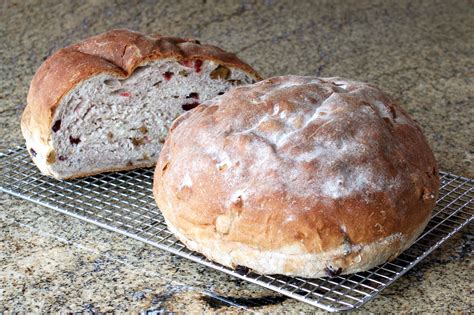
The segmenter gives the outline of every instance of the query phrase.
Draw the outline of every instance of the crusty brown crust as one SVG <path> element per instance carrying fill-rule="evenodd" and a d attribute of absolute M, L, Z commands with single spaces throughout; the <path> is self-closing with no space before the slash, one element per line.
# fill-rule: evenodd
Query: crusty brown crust
<path fill-rule="evenodd" d="M 260 272 L 309 276 L 304 267 L 324 256 L 326 267 L 340 269 L 343 273 L 360 271 L 395 257 L 415 240 L 428 221 L 439 190 L 438 168 L 432 152 L 418 125 L 387 95 L 372 85 L 335 78 L 320 79 L 312 77 L 285 76 L 268 79 L 253 85 L 234 88 L 221 97 L 207 102 L 176 120 L 163 147 L 155 170 L 154 195 L 158 205 L 171 228 L 180 233 L 180 238 L 220 263 L 232 266 L 243 264 L 254 268 L 262 262 L 250 265 L 246 257 L 261 259 L 275 258 L 275 264 L 264 264 Z M 375 176 L 352 192 L 333 196 L 332 187 L 327 194 L 321 193 L 318 184 L 323 185 L 337 174 L 352 174 L 351 170 L 363 166 L 373 168 Z M 332 141 L 344 140 L 332 156 L 330 148 L 318 147 L 319 143 L 331 145 Z M 347 158 L 341 159 L 337 152 L 347 150 L 348 142 L 360 151 L 347 153 Z M 307 118 L 302 117 L 301 104 L 309 104 Z M 322 270 L 319 266 L 312 269 L 310 274 L 320 277 Z M 384 178 L 388 181 L 377 188 L 372 188 Z M 341 185 L 352 185 L 342 178 Z M 329 107 L 318 113 L 315 108 Z M 206 244 L 213 244 L 214 250 L 208 249 Z M 389 246 L 376 246 L 387 241 Z M 314 158 L 302 159 L 310 153 Z M 313 142 L 317 138 L 327 142 Z M 326 150 L 328 155 L 321 155 L 322 150 Z"/>
<path fill-rule="evenodd" d="M 48 58 L 39 68 L 32 80 L 27 99 L 27 105 L 23 113 L 21 121 L 21 128 L 25 138 L 36 144 L 47 146 L 50 136 L 53 117 L 62 97 L 78 84 L 94 75 L 101 73 L 109 73 L 121 78 L 125 78 L 131 75 L 140 64 L 151 61 L 170 58 L 178 61 L 199 59 L 204 60 L 211 60 L 223 65 L 239 68 L 246 72 L 257 80 L 262 79 L 252 68 L 234 55 L 214 46 L 200 44 L 197 40 L 162 36 L 158 35 L 152 37 L 128 30 L 118 29 L 95 36 L 65 48 L 61 49 Z"/>

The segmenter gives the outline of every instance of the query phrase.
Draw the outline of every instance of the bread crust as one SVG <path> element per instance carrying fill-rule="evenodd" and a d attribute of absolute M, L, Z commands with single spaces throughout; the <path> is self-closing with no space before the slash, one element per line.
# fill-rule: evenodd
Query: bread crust
<path fill-rule="evenodd" d="M 65 48 L 61 49 L 48 58 L 37 71 L 32 80 L 27 99 L 27 104 L 21 119 L 21 129 L 27 144 L 33 144 L 35 150 L 47 155 L 51 148 L 49 143 L 53 118 L 62 98 L 77 85 L 83 81 L 97 74 L 108 73 L 122 79 L 129 77 L 137 67 L 148 62 L 166 59 L 172 59 L 178 61 L 193 60 L 197 59 L 214 61 L 225 66 L 241 69 L 257 80 L 262 79 L 252 68 L 234 55 L 214 46 L 200 44 L 197 40 L 183 38 L 169 37 L 158 35 L 148 36 L 125 29 L 117 29 L 89 38 Z M 37 165 L 44 174 L 55 176 L 46 165 Z M 35 163 L 39 163 L 33 159 Z"/>
<path fill-rule="evenodd" d="M 181 116 L 172 127 L 160 155 L 154 175 L 154 196 L 171 230 L 189 247 L 226 266 L 242 265 L 264 273 L 310 277 L 362 271 L 394 258 L 414 242 L 428 222 L 438 194 L 439 186 L 438 168 L 432 152 L 417 123 L 386 94 L 373 85 L 337 78 L 285 76 L 268 79 L 250 86 L 237 87 Z M 336 179 L 337 186 L 327 186 Z"/>
<path fill-rule="evenodd" d="M 404 239 L 398 234 L 371 243 L 358 246 L 356 250 L 357 254 L 347 255 L 343 246 L 328 252 L 289 254 L 276 250 L 263 251 L 249 245 L 237 242 L 231 242 L 221 239 L 204 239 L 198 242 L 190 239 L 179 231 L 172 223 L 166 221 L 169 230 L 183 243 L 190 249 L 201 253 L 210 259 L 232 268 L 240 266 L 245 266 L 261 274 L 280 274 L 310 278 L 315 278 L 345 274 L 350 274 L 368 270 L 393 258 L 410 246 L 424 229 L 430 218 L 420 225 L 417 232 L 413 234 L 412 239 Z"/>

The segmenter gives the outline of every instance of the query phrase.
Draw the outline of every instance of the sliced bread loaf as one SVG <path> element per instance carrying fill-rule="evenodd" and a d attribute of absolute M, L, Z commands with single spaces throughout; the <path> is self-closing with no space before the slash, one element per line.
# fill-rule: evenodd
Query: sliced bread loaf
<path fill-rule="evenodd" d="M 113 30 L 60 50 L 47 59 L 40 67 L 32 80 L 25 110 L 22 117 L 21 126 L 30 155 L 43 174 L 60 179 L 79 177 L 103 172 L 151 166 L 155 164 L 169 127 L 173 120 L 182 113 L 195 107 L 201 102 L 223 93 L 232 86 L 252 83 L 260 79 L 259 75 L 249 66 L 232 54 L 213 46 L 202 45 L 196 40 L 157 36 L 151 37 L 127 30 Z"/>

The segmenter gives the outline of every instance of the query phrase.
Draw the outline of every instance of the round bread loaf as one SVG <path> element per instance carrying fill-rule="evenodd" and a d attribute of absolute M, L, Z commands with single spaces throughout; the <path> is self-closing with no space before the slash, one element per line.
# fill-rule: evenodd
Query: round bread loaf
<path fill-rule="evenodd" d="M 438 168 L 432 152 L 418 124 L 385 93 L 373 85 L 339 78 L 284 76 L 265 80 L 255 84 L 236 88 L 180 116 L 174 123 L 162 150 L 156 168 L 154 182 L 154 196 L 170 230 L 191 249 L 200 252 L 212 260 L 229 267 L 244 266 L 264 274 L 279 274 L 307 277 L 333 276 L 363 271 L 394 258 L 411 245 L 424 229 L 434 208 L 439 188 Z"/>
<path fill-rule="evenodd" d="M 201 102 L 223 93 L 232 86 L 247 84 L 260 79 L 259 75 L 248 65 L 232 54 L 214 46 L 202 44 L 197 40 L 156 35 L 151 36 L 124 29 L 116 29 L 89 38 L 55 52 L 39 68 L 32 80 L 27 100 L 27 105 L 22 115 L 21 127 L 28 151 L 33 161 L 43 174 L 60 179 L 67 179 L 107 172 L 154 166 L 171 122 L 180 114 L 195 107 Z"/>

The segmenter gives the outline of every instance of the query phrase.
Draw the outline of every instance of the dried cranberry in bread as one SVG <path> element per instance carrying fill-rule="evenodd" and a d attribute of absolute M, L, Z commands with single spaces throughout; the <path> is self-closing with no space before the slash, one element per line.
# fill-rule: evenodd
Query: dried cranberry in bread
<path fill-rule="evenodd" d="M 389 96 L 373 85 L 337 78 L 284 76 L 268 79 L 252 85 L 234 88 L 223 95 L 200 105 L 193 111 L 182 115 L 173 125 L 162 150 L 155 170 L 154 195 L 170 230 L 191 249 L 202 253 L 210 259 L 230 267 L 244 266 L 265 274 L 281 274 L 306 277 L 332 276 L 365 270 L 394 258 L 411 245 L 427 224 L 438 194 L 439 180 L 438 170 L 433 154 L 419 126 Z"/>
<path fill-rule="evenodd" d="M 224 92 L 232 86 L 254 82 L 260 78 L 254 70 L 235 56 L 214 46 L 202 45 L 196 40 L 157 36 L 152 37 L 126 30 L 114 30 L 88 39 L 58 51 L 46 60 L 37 71 L 31 83 L 26 109 L 23 114 L 21 125 L 28 149 L 33 160 L 43 173 L 58 178 L 72 178 L 106 171 L 121 170 L 154 165 L 170 124 L 180 114 L 195 107 L 201 102 Z"/>

